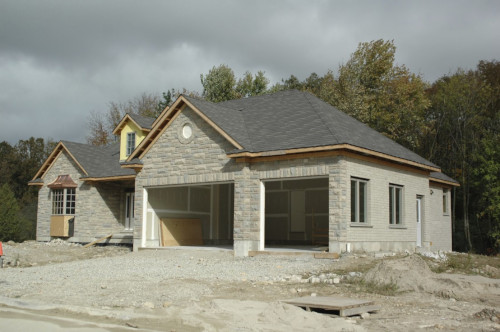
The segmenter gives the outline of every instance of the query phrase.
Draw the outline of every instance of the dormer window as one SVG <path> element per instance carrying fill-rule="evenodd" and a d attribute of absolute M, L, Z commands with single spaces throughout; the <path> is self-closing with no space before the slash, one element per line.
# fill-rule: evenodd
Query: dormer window
<path fill-rule="evenodd" d="M 127 133 L 127 138 L 126 153 L 127 158 L 133 151 L 134 151 L 136 142 L 136 136 L 135 132 L 129 132 L 131 133 Z"/>

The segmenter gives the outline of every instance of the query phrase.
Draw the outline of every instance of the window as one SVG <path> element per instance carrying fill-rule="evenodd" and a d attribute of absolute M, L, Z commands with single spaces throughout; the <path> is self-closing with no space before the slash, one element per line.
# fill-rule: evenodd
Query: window
<path fill-rule="evenodd" d="M 351 223 L 367 223 L 367 214 L 367 181 L 365 180 L 351 178 Z"/>
<path fill-rule="evenodd" d="M 132 133 L 127 133 L 127 141 L 126 152 L 126 156 L 129 156 L 134 151 L 135 147 L 136 136 L 135 132 L 130 132 Z"/>
<path fill-rule="evenodd" d="M 443 193 L 442 197 L 443 201 L 442 200 L 443 210 L 443 214 L 445 215 L 449 214 L 448 205 L 448 193 L 449 193 L 448 189 L 443 189 Z"/>
<path fill-rule="evenodd" d="M 75 203 L 76 201 L 75 188 L 66 188 L 62 189 L 52 189 L 52 215 L 75 215 Z"/>
<path fill-rule="evenodd" d="M 402 225 L 403 201 L 403 187 L 395 185 L 390 185 L 389 188 L 389 221 L 391 225 Z"/>

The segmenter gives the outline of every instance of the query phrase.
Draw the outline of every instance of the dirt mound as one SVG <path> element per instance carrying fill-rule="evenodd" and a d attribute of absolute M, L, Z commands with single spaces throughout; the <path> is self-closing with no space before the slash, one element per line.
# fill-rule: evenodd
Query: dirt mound
<path fill-rule="evenodd" d="M 384 260 L 368 272 L 364 276 L 365 281 L 380 285 L 387 284 L 396 284 L 399 291 L 422 291 L 426 288 L 425 281 L 432 278 L 433 274 L 423 259 L 416 255 L 412 255 L 401 259 Z"/>
<path fill-rule="evenodd" d="M 470 276 L 466 275 L 444 274 L 433 273 L 429 268 L 426 262 L 418 255 L 411 255 L 404 258 L 388 260 L 383 261 L 366 273 L 364 281 L 378 285 L 395 284 L 398 291 L 405 292 L 411 291 L 432 294 L 444 298 L 450 298 L 462 300 L 479 299 L 486 302 L 483 298 L 493 298 L 492 303 L 500 303 L 500 280 L 487 278 L 475 275 Z"/>

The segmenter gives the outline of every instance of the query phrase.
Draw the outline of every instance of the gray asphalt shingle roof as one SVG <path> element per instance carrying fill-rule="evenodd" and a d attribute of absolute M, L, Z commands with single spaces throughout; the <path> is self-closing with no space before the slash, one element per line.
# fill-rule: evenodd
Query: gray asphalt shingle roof
<path fill-rule="evenodd" d="M 243 151 L 254 152 L 261 152 L 344 144 L 348 144 L 433 167 L 439 167 L 397 143 L 309 93 L 295 90 L 289 90 L 271 94 L 222 102 L 217 104 L 191 97 L 186 97 L 190 102 L 224 130 L 229 135 L 244 147 Z"/>
<path fill-rule="evenodd" d="M 155 118 L 148 117 L 142 116 L 138 114 L 132 113 L 127 113 L 141 128 L 150 129 L 152 128 L 152 125 L 155 120 Z"/>
<path fill-rule="evenodd" d="M 233 151 L 261 152 L 347 144 L 430 166 L 439 167 L 330 105 L 308 93 L 295 90 L 290 90 L 271 94 L 217 103 L 213 103 L 194 97 L 184 96 L 188 101 L 243 147 L 243 149 Z M 99 147 L 66 141 L 61 141 L 88 173 L 88 177 L 105 177 L 135 175 L 135 170 L 120 167 L 119 142 L 103 147 Z M 150 128 L 155 119 L 129 114 L 142 128 Z M 452 182 L 457 182 L 443 173 L 433 172 L 431 177 Z M 141 161 L 134 159 L 136 163 Z"/>
<path fill-rule="evenodd" d="M 76 159 L 88 174 L 88 177 L 105 177 L 131 175 L 135 175 L 135 171 L 131 169 L 121 167 L 119 162 L 120 154 L 120 146 L 119 142 L 111 144 L 112 145 L 102 147 L 66 141 L 61 141 L 64 145 Z"/>
<path fill-rule="evenodd" d="M 430 175 L 430 177 L 435 179 L 442 180 L 458 184 L 459 182 L 443 173 L 439 172 L 431 172 Z"/>

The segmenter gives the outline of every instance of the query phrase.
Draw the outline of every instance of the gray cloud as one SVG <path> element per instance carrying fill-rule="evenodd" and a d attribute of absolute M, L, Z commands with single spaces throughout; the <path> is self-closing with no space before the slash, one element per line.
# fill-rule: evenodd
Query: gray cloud
<path fill-rule="evenodd" d="M 48 1 L 0 0 L 0 139 L 13 143 L 28 136 L 84 141 L 86 133 L 85 122 L 90 111 L 104 111 L 110 101 L 125 101 L 144 92 L 159 93 L 171 88 L 201 89 L 199 76 L 215 65 L 228 64 L 239 76 L 246 71 L 264 70 L 273 82 L 295 75 L 302 79 L 314 71 L 321 75 L 330 69 L 335 71 L 341 63 L 346 62 L 359 43 L 381 38 L 394 40 L 397 47 L 396 61 L 404 64 L 430 82 L 461 67 L 474 68 L 478 61 L 496 59 L 500 53 L 500 1 L 355 1 L 194 1 L 109 1 Z"/>

